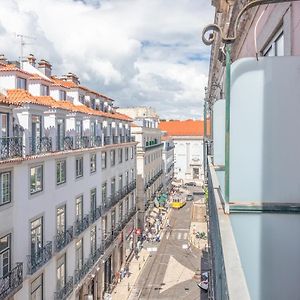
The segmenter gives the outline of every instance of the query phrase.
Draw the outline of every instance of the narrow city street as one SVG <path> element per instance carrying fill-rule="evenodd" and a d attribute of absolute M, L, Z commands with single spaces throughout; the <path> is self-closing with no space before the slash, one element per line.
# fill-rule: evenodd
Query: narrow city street
<path fill-rule="evenodd" d="M 191 212 L 192 202 L 188 202 L 185 206 L 178 210 L 172 209 L 169 216 L 171 228 L 164 230 L 162 239 L 160 243 L 144 243 L 144 249 L 147 249 L 151 254 L 148 259 L 137 280 L 128 299 L 207 299 L 207 294 L 197 286 L 197 281 L 193 278 L 197 269 L 199 272 L 200 264 L 201 251 L 193 246 L 188 249 L 189 241 L 189 235 L 191 219 Z"/>

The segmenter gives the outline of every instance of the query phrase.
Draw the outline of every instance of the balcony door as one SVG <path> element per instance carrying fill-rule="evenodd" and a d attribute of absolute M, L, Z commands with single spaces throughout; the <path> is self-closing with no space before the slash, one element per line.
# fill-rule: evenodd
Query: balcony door
<path fill-rule="evenodd" d="M 39 255 L 43 246 L 43 222 L 42 218 L 40 218 L 33 221 L 31 223 L 31 253 L 34 257 L 37 253 Z"/>
<path fill-rule="evenodd" d="M 65 129 L 65 120 L 63 119 L 58 119 L 57 122 L 57 136 L 58 150 L 63 150 L 64 146 Z"/>
<path fill-rule="evenodd" d="M 0 238 L 0 278 L 1 278 L 10 272 L 10 235 L 3 236 L 5 237 Z"/>
<path fill-rule="evenodd" d="M 31 120 L 31 124 L 32 142 L 31 140 L 32 146 L 32 151 L 33 153 L 37 153 L 38 152 L 40 148 L 41 138 L 42 133 L 41 130 L 41 117 L 36 115 L 32 115 Z"/>
<path fill-rule="evenodd" d="M 1 129 L 0 134 L 0 138 L 7 138 L 8 136 L 8 114 L 6 113 L 0 113 L 0 127 Z"/>

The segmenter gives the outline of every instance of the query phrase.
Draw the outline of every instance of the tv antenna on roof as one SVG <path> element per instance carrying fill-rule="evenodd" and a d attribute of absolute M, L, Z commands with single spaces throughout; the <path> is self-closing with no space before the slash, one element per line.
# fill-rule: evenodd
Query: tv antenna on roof
<path fill-rule="evenodd" d="M 23 57 L 24 48 L 26 45 L 30 45 L 33 44 L 26 41 L 26 40 L 30 39 L 31 40 L 36 40 L 36 38 L 31 36 L 20 34 L 16 34 L 16 37 L 20 39 L 20 58 L 19 56 L 20 64 L 21 69 L 23 67 L 23 63 L 24 55 Z"/>

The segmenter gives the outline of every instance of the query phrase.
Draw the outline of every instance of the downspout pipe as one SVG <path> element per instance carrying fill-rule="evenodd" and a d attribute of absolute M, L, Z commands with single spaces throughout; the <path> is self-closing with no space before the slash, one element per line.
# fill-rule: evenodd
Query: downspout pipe
<path fill-rule="evenodd" d="M 225 110 L 225 202 L 229 203 L 230 197 L 230 98 L 231 86 L 230 88 L 231 82 L 231 47 L 228 43 L 225 48 L 226 48 L 226 68 L 225 89 L 225 99 L 226 103 Z"/>
<path fill-rule="evenodd" d="M 203 164 L 204 170 L 204 174 L 205 180 L 207 177 L 207 144 L 206 146 L 207 140 L 207 101 L 204 101 L 204 125 L 203 142 L 203 152 L 204 160 Z"/>

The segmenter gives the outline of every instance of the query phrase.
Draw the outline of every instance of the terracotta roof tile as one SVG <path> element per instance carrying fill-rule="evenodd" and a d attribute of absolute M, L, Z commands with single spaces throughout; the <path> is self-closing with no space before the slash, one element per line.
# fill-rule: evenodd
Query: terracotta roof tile
<path fill-rule="evenodd" d="M 200 120 L 175 120 L 173 121 L 161 121 L 159 125 L 160 130 L 165 131 L 167 132 L 169 136 L 203 136 L 204 134 L 204 121 Z M 210 131 L 210 121 L 208 121 L 207 124 L 207 132 L 209 135 Z"/>
<path fill-rule="evenodd" d="M 109 118 L 127 121 L 132 121 L 131 117 L 118 113 L 108 113 L 97 110 L 95 110 L 84 105 L 74 105 L 73 103 L 66 101 L 58 101 L 49 96 L 32 96 L 28 91 L 20 89 L 15 89 L 11 90 L 7 90 L 7 97 L 1 94 L 0 103 L 19 105 L 26 103 L 41 105 L 53 108 L 57 108 L 75 112 L 79 112 L 84 113 L 91 115 L 101 116 Z"/>
<path fill-rule="evenodd" d="M 41 80 L 45 81 L 49 83 L 53 83 L 53 81 L 49 79 L 43 77 L 37 74 L 32 74 L 31 77 L 28 78 L 28 79 L 33 81 L 34 80 Z"/>
<path fill-rule="evenodd" d="M 16 71 L 23 74 L 30 76 L 32 76 L 32 74 L 25 71 L 17 67 L 16 65 L 12 64 L 8 64 L 4 66 L 0 66 L 0 72 L 7 72 Z"/>

